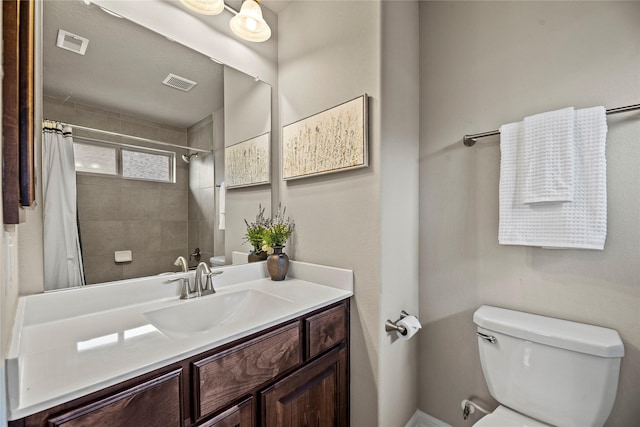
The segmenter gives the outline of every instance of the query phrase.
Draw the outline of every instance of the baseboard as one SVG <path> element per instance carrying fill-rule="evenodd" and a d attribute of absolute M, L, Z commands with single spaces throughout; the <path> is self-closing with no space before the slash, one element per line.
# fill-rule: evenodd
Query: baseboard
<path fill-rule="evenodd" d="M 452 427 L 452 426 L 438 419 L 419 410 L 417 410 L 405 427 Z"/>

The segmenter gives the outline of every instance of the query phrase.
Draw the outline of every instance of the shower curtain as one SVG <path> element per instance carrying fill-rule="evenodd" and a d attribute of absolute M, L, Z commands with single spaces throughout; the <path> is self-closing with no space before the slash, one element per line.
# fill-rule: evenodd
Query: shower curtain
<path fill-rule="evenodd" d="M 77 221 L 77 200 L 75 167 L 71 129 L 57 122 L 45 121 L 43 125 L 42 146 L 43 215 L 44 241 L 44 290 L 50 290 L 85 285 Z"/>

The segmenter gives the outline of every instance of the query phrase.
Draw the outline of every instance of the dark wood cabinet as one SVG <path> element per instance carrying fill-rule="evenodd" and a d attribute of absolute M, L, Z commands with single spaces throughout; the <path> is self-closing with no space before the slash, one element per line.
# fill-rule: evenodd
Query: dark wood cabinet
<path fill-rule="evenodd" d="M 137 385 L 126 389 L 121 392 L 82 406 L 55 416 L 48 420 L 48 426 L 55 427 L 133 426 L 138 425 L 163 427 L 174 426 L 178 427 L 183 425 L 183 419 L 181 407 L 181 370 L 177 370 Z"/>
<path fill-rule="evenodd" d="M 346 308 L 344 304 L 332 308 L 306 318 L 304 322 L 307 339 L 307 358 L 312 358 L 326 350 L 346 340 L 347 336 Z"/>
<path fill-rule="evenodd" d="M 227 350 L 195 362 L 192 370 L 194 389 L 196 419 L 201 418 L 223 408 L 235 400 L 276 377 L 281 373 L 291 369 L 302 362 L 299 322 L 296 322 L 233 347 Z"/>
<path fill-rule="evenodd" d="M 347 407 L 346 364 L 346 348 L 342 345 L 290 375 L 279 381 L 261 393 L 262 411 L 262 427 L 329 427 L 346 426 L 348 421 Z"/>
<path fill-rule="evenodd" d="M 348 426 L 349 300 L 340 302 L 244 338 L 77 399 L 9 423 L 9 427 L 128 427 L 132 426 L 159 427 L 267 427 L 341 427 Z"/>
<path fill-rule="evenodd" d="M 198 424 L 198 427 L 254 427 L 256 424 L 256 418 L 254 406 L 254 397 L 249 397 L 213 418 L 209 420 Z"/>

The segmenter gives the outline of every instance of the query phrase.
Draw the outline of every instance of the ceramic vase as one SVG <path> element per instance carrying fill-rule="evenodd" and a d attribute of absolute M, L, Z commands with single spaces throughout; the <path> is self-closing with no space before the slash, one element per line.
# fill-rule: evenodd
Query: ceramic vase
<path fill-rule="evenodd" d="M 249 252 L 248 257 L 248 261 L 249 263 L 263 261 L 267 259 L 268 255 L 265 251 L 255 252 L 257 251 L 253 250 Z"/>
<path fill-rule="evenodd" d="M 285 279 L 288 270 L 289 264 L 289 258 L 287 254 L 283 252 L 284 246 L 273 246 L 274 252 L 267 257 L 267 265 L 268 271 L 272 281 L 281 281 Z"/>

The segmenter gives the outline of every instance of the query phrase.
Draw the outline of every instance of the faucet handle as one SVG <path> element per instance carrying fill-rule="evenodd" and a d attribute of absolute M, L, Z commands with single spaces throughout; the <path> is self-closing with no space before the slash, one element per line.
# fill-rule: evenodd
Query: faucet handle
<path fill-rule="evenodd" d="M 180 299 L 190 299 L 198 296 L 197 292 L 191 288 L 190 282 L 188 277 L 177 277 L 179 278 L 168 279 L 168 282 L 182 281 L 182 283 Z"/>
<path fill-rule="evenodd" d="M 210 271 L 202 274 L 205 278 L 205 284 L 203 288 L 201 290 L 201 295 L 207 295 L 216 293 L 216 292 L 213 285 L 212 277 L 223 273 L 223 271 Z"/>

